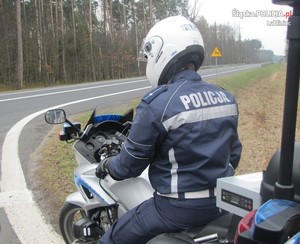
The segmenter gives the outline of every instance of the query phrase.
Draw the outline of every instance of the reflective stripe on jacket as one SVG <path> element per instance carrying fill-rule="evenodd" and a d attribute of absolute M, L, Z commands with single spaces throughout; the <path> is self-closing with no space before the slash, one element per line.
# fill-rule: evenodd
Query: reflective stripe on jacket
<path fill-rule="evenodd" d="M 120 154 L 112 158 L 109 168 L 110 173 L 118 179 L 124 179 L 140 175 L 145 168 L 149 165 L 149 178 L 154 189 L 163 194 L 178 192 L 191 192 L 215 187 L 217 178 L 233 175 L 235 169 L 238 165 L 242 148 L 237 132 L 238 120 L 238 110 L 234 96 L 222 88 L 202 81 L 197 72 L 186 70 L 176 75 L 171 83 L 157 88 L 145 95 L 138 107 L 136 115 L 128 138 L 124 144 Z"/>

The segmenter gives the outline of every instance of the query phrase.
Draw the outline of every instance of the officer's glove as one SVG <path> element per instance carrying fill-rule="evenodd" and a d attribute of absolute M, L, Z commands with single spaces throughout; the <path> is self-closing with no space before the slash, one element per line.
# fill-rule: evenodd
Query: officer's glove
<path fill-rule="evenodd" d="M 106 158 L 101 161 L 100 162 L 97 167 L 96 170 L 95 174 L 98 178 L 103 179 L 109 174 L 108 167 L 109 162 L 109 158 Z"/>

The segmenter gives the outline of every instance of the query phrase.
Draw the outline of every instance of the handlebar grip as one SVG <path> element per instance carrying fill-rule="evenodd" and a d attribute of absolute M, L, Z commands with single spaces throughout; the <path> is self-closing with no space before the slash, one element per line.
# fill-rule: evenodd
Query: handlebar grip
<path fill-rule="evenodd" d="M 126 141 L 127 137 L 123 134 L 119 132 L 116 132 L 115 136 L 118 140 L 122 142 Z"/>

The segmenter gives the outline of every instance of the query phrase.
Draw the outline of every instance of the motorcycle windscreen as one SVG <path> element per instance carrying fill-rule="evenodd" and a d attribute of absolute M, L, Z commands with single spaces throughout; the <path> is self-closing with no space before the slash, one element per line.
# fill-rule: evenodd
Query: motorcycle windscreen
<path fill-rule="evenodd" d="M 95 124 L 100 123 L 106 121 L 118 121 L 116 122 L 124 123 L 128 121 L 132 121 L 134 112 L 133 113 L 133 109 L 129 109 L 124 115 L 118 114 L 102 114 L 98 115 L 94 114 L 94 116 L 93 123 Z"/>

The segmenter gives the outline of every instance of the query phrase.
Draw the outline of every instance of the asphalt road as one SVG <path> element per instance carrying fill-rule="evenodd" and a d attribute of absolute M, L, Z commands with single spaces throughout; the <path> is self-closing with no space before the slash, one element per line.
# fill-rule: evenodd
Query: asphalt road
<path fill-rule="evenodd" d="M 14 244 L 23 243 L 62 243 L 61 239 L 43 217 L 40 210 L 37 205 L 31 192 L 31 182 L 30 178 L 32 162 L 30 160 L 30 156 L 40 143 L 50 128 L 44 121 L 43 116 L 46 110 L 55 107 L 63 107 L 67 112 L 68 116 L 92 110 L 98 106 L 105 108 L 113 105 L 117 105 L 129 100 L 140 97 L 152 88 L 145 77 L 127 79 L 106 81 L 39 89 L 25 90 L 14 92 L 0 93 L 0 145 L 2 149 L 1 153 L 0 176 L 0 243 L 10 243 Z M 220 67 L 200 70 L 200 74 L 205 81 L 220 76 L 260 66 L 258 65 L 243 65 L 241 66 Z"/>

